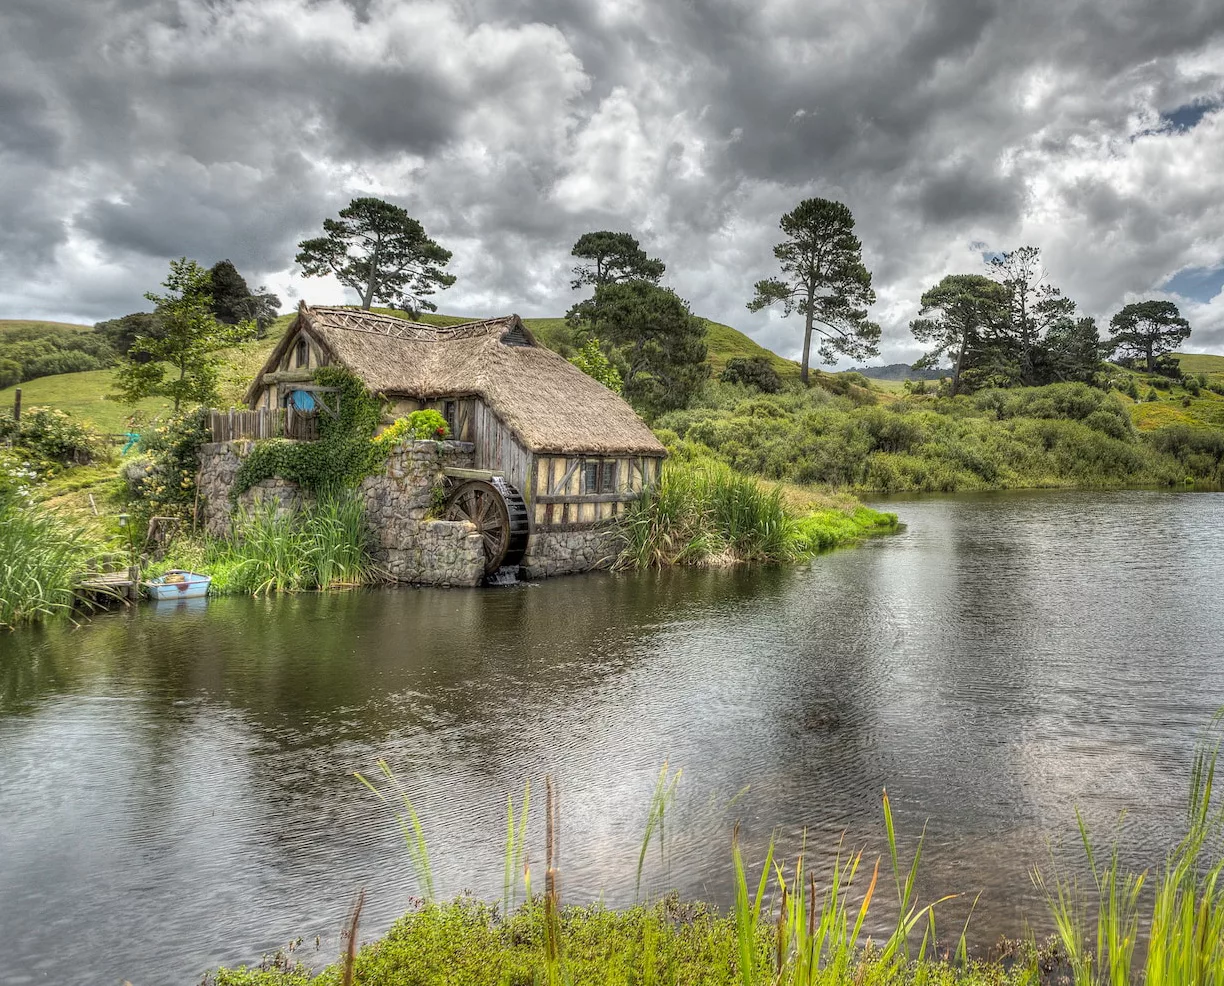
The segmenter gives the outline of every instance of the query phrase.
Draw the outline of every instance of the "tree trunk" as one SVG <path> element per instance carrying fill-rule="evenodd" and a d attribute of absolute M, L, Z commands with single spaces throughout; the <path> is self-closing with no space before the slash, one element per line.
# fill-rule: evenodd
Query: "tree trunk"
<path fill-rule="evenodd" d="M 959 388 L 959 383 L 964 362 L 968 347 L 969 339 L 969 335 L 967 331 L 962 338 L 962 342 L 954 369 L 951 388 L 951 396 L 956 396 Z"/>
<path fill-rule="evenodd" d="M 1148 372 L 1153 373 L 1155 372 L 1156 368 L 1153 343 L 1149 340 L 1146 347 L 1146 363 Z"/>
<path fill-rule="evenodd" d="M 369 275 L 366 287 L 362 300 L 362 310 L 369 310 L 371 306 L 378 276 L 378 266 L 380 242 L 376 241 L 370 263 Z"/>
<path fill-rule="evenodd" d="M 804 385 L 808 385 L 809 375 L 810 347 L 814 324 L 812 308 L 814 288 L 809 286 L 807 293 L 807 301 L 805 317 L 805 331 L 802 355 L 800 379 Z"/>

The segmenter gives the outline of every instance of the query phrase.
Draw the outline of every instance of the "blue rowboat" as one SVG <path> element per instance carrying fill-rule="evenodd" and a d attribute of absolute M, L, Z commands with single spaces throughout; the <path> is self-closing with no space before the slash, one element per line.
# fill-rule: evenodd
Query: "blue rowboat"
<path fill-rule="evenodd" d="M 211 576 L 178 570 L 171 570 L 159 577 L 144 582 L 144 586 L 150 597 L 156 600 L 181 599 L 206 596 L 211 580 Z"/>

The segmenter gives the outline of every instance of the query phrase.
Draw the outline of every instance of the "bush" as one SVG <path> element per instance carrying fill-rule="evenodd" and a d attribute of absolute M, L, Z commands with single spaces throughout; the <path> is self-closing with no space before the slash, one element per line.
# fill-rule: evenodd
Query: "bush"
<path fill-rule="evenodd" d="M 87 464 L 97 455 L 101 447 L 100 438 L 92 428 L 74 420 L 66 413 L 57 409 L 33 406 L 25 409 L 19 422 L 14 419 L 11 412 L 0 412 L 0 441 L 8 442 L 25 453 L 29 461 L 43 474 L 71 464 Z"/>
<path fill-rule="evenodd" d="M 753 387 L 762 392 L 770 394 L 778 393 L 782 388 L 782 381 L 768 357 L 734 358 L 729 359 L 719 379 L 719 381 Z"/>
<path fill-rule="evenodd" d="M 1146 402 L 1157 402 L 1160 398 L 1154 386 L 1149 388 L 1149 390 L 1144 398 Z"/>
<path fill-rule="evenodd" d="M 623 380 L 620 372 L 603 351 L 597 338 L 591 337 L 569 361 L 583 372 L 617 394 L 623 393 Z"/>
<path fill-rule="evenodd" d="M 148 466 L 131 466 L 125 478 L 136 473 L 138 468 L 145 472 L 137 488 L 138 495 L 147 502 L 152 512 L 185 515 L 192 510 L 196 493 L 196 479 L 199 469 L 198 452 L 200 445 L 212 440 L 207 424 L 207 410 L 200 408 L 170 418 L 141 433 L 140 447 Z"/>
<path fill-rule="evenodd" d="M 407 430 L 416 440 L 444 440 L 450 436 L 450 428 L 442 414 L 435 410 L 426 410 L 414 411 L 408 415 L 406 421 Z"/>
<path fill-rule="evenodd" d="M 0 390 L 13 386 L 21 382 L 23 378 L 21 365 L 12 359 L 0 358 Z"/>

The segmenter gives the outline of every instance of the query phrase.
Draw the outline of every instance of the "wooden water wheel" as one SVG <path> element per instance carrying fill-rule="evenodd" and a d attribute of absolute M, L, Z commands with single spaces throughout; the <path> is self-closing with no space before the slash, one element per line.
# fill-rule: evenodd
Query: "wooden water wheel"
<path fill-rule="evenodd" d="M 465 480 L 455 487 L 448 498 L 445 519 L 471 522 L 482 536 L 485 559 L 485 575 L 491 575 L 503 567 L 517 567 L 525 554 L 529 533 L 527 508 L 519 493 L 498 476 L 487 480 Z"/>

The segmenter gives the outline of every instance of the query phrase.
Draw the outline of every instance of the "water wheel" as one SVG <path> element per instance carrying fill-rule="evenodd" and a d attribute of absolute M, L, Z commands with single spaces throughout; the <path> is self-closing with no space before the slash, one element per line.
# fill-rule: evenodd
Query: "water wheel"
<path fill-rule="evenodd" d="M 505 567 L 517 567 L 525 554 L 529 533 L 527 508 L 519 493 L 498 476 L 488 480 L 467 480 L 456 486 L 449 496 L 444 517 L 449 520 L 469 521 L 475 526 L 483 541 L 486 577 Z"/>

